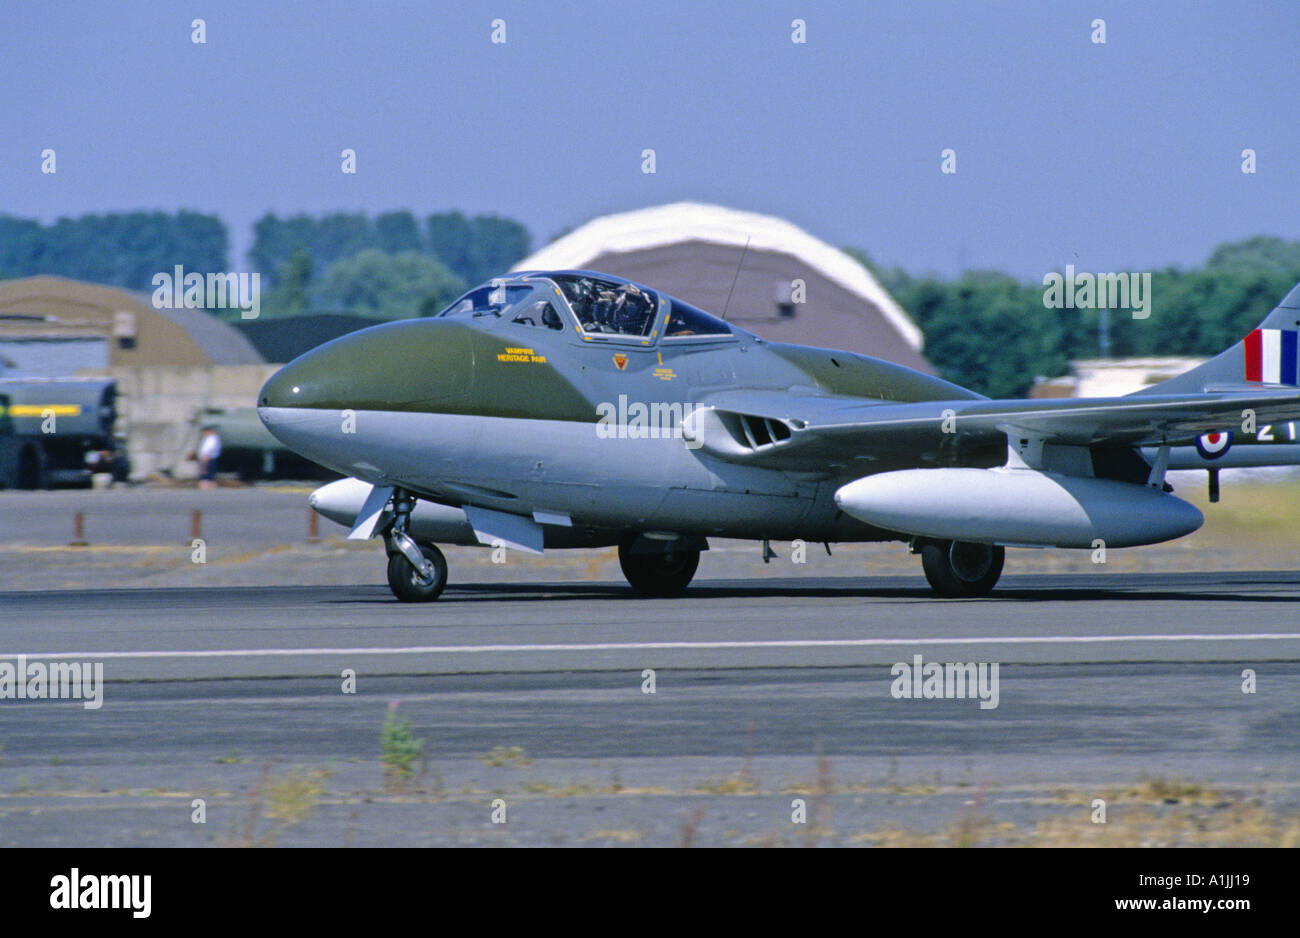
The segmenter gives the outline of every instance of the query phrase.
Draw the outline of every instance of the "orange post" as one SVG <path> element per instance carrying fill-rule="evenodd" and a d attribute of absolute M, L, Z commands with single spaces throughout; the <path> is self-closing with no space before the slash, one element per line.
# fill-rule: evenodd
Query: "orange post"
<path fill-rule="evenodd" d="M 74 514 L 73 535 L 72 540 L 69 542 L 69 546 L 88 546 L 84 533 L 84 513 L 79 510 Z"/>

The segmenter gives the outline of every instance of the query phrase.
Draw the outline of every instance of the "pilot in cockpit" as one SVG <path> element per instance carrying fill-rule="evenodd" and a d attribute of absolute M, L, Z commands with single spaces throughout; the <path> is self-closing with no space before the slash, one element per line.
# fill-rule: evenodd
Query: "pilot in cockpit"
<path fill-rule="evenodd" d="M 611 319 L 617 332 L 633 335 L 643 335 L 648 319 L 652 313 L 653 308 L 648 296 L 635 285 L 628 283 L 619 288 L 611 313 Z"/>
<path fill-rule="evenodd" d="M 574 281 L 562 282 L 564 293 L 584 330 L 591 333 L 634 335 L 645 335 L 656 306 L 647 293 L 632 283 L 619 285 L 584 278 Z"/>
<path fill-rule="evenodd" d="M 588 278 L 583 278 L 575 282 L 571 281 L 563 281 L 562 285 L 569 303 L 580 323 L 586 328 L 588 323 L 593 321 L 592 296 L 593 284 Z"/>

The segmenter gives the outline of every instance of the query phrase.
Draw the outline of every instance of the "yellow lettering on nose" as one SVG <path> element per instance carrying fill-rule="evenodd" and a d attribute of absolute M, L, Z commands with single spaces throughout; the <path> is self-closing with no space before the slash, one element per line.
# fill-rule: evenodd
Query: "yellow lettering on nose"
<path fill-rule="evenodd" d="M 497 360 L 501 362 L 542 363 L 546 362 L 545 356 L 539 355 L 531 348 L 515 347 L 506 347 L 503 352 L 497 354 Z"/>

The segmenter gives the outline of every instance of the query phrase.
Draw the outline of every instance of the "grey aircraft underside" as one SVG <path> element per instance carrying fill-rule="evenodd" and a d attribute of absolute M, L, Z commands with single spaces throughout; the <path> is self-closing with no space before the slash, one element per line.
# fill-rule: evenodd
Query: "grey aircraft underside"
<path fill-rule="evenodd" d="M 262 422 L 287 448 L 350 477 L 315 491 L 310 504 L 359 539 L 383 538 L 394 595 L 408 601 L 436 599 L 446 582 L 446 562 L 436 543 L 500 545 L 528 551 L 616 545 L 627 580 L 642 595 L 673 595 L 687 588 L 709 536 L 830 542 L 900 540 L 912 545 L 934 590 L 942 596 L 983 596 L 1000 577 L 1006 546 L 1086 548 L 1138 546 L 1182 537 L 1204 522 L 1198 509 L 1171 494 L 1164 475 L 1169 467 L 1207 467 L 1217 488 L 1217 466 L 1295 464 L 1296 444 L 1232 446 L 1232 433 L 1291 427 L 1300 416 L 1296 353 L 1300 285 L 1247 338 L 1194 370 L 1133 395 L 1099 399 L 992 400 L 947 382 L 872 357 L 766 341 L 652 288 L 588 270 L 517 273 L 476 288 L 434 317 L 384 324 L 336 339 L 292 361 L 265 383 L 257 404 Z"/>

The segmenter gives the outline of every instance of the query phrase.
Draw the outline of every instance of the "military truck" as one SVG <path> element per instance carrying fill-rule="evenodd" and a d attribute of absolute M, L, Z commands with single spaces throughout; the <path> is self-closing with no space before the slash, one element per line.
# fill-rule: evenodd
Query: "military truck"
<path fill-rule="evenodd" d="M 12 422 L 9 412 L 10 399 L 7 395 L 0 393 L 0 487 L 6 487 L 5 482 L 13 477 L 17 470 L 18 447 L 13 431 Z"/>

